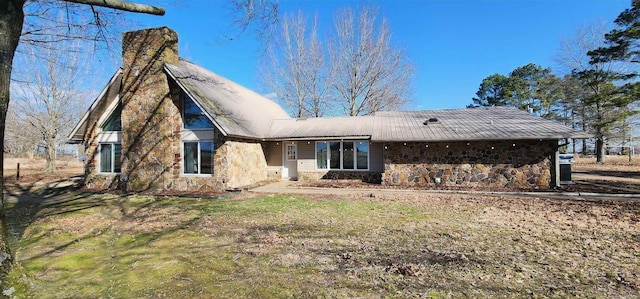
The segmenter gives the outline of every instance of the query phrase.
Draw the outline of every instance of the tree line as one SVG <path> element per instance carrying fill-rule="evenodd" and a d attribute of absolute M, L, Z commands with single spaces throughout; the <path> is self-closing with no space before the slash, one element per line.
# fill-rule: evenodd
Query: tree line
<path fill-rule="evenodd" d="M 607 143 L 616 142 L 624 148 L 631 140 L 634 116 L 638 114 L 638 99 L 640 87 L 637 70 L 640 56 L 640 3 L 634 1 L 631 8 L 624 10 L 614 21 L 616 28 L 607 32 L 604 26 L 588 26 L 579 30 L 573 39 L 562 41 L 560 50 L 555 58 L 560 72 L 554 73 L 551 68 L 531 63 L 516 68 L 506 75 L 496 73 L 483 79 L 478 90 L 469 107 L 488 106 L 512 106 L 590 133 L 594 134 L 596 159 L 598 163 L 604 163 Z M 582 140 L 581 152 L 586 154 L 588 150 L 587 140 Z M 576 152 L 576 145 L 574 141 L 572 150 Z"/>

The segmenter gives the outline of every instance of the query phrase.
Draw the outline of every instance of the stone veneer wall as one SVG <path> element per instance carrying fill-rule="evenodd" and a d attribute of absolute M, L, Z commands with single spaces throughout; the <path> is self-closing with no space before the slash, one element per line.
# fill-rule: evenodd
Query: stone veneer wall
<path fill-rule="evenodd" d="M 180 142 L 181 114 L 170 91 L 169 81 L 164 71 L 164 63 L 178 64 L 178 35 L 168 28 L 163 27 L 124 33 L 123 39 L 123 82 L 121 94 L 122 110 L 122 166 L 123 172 L 121 176 L 125 189 L 130 191 L 161 190 L 171 189 L 176 167 L 175 155 L 180 153 Z"/>
<path fill-rule="evenodd" d="M 93 124 L 84 137 L 85 143 L 85 161 L 84 166 L 85 180 L 85 184 L 88 188 L 97 189 L 111 189 L 120 188 L 120 174 L 99 174 L 98 163 L 99 148 L 97 124 Z"/>
<path fill-rule="evenodd" d="M 378 172 L 364 171 L 357 171 L 332 170 L 328 171 L 319 171 L 307 172 L 309 171 L 298 172 L 298 181 L 309 181 L 325 179 L 336 180 L 356 180 L 364 182 L 379 184 L 382 180 L 382 173 Z"/>
<path fill-rule="evenodd" d="M 557 140 L 519 140 L 512 141 L 453 142 L 445 143 L 392 143 L 387 145 L 385 151 L 385 170 L 382 181 L 386 185 L 411 186 L 488 186 L 522 188 L 550 187 L 552 181 L 553 163 L 557 146 Z"/>
<path fill-rule="evenodd" d="M 246 140 L 237 140 L 229 139 L 216 150 L 215 158 L 217 170 L 214 168 L 215 177 L 224 184 L 225 189 L 235 189 L 255 185 L 268 179 L 267 165 L 263 145 L 263 143 Z"/>

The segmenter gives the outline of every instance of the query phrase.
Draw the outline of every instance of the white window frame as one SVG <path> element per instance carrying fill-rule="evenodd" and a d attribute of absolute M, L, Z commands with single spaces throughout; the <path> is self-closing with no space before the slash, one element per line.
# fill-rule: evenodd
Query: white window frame
<path fill-rule="evenodd" d="M 296 161 L 298 156 L 297 154 L 298 154 L 297 144 L 286 144 L 286 160 L 289 161 Z M 290 147 L 295 149 L 295 151 L 293 151 L 293 157 L 291 157 Z"/>
<path fill-rule="evenodd" d="M 201 173 L 202 162 L 201 155 L 201 143 L 208 142 L 212 143 L 214 156 L 215 154 L 215 143 L 213 139 L 209 140 L 183 140 L 181 143 L 181 174 L 187 176 L 195 176 L 212 177 L 215 172 L 215 168 L 212 164 L 212 174 L 205 173 Z M 197 143 L 197 156 L 198 166 L 197 173 L 185 173 L 185 154 L 184 150 L 185 146 L 185 143 Z"/>
<path fill-rule="evenodd" d="M 316 141 L 314 147 L 315 165 L 315 169 L 319 171 L 370 171 L 371 143 L 367 140 L 323 140 L 321 141 Z M 368 150 L 367 155 L 367 169 L 358 169 L 357 160 L 357 142 L 366 142 Z M 344 142 L 353 142 L 354 146 L 353 148 L 354 168 L 345 169 L 343 164 L 344 160 L 343 153 L 344 155 Z M 332 142 L 336 142 L 340 143 L 339 156 L 340 168 L 331 168 L 331 152 L 330 143 Z M 318 143 L 326 143 L 327 157 L 326 164 L 327 168 L 318 168 L 318 156 L 317 147 Z"/>
<path fill-rule="evenodd" d="M 119 174 L 122 172 L 116 172 L 114 171 L 115 167 L 115 149 L 114 151 L 115 145 L 119 145 L 121 149 L 121 154 L 122 152 L 122 146 L 120 142 L 100 142 L 98 145 L 98 159 L 97 163 L 98 173 L 103 174 Z M 111 159 L 111 170 L 109 171 L 102 171 L 102 145 L 106 145 L 107 144 L 111 145 L 111 149 L 112 148 L 110 157 Z M 122 171 L 122 164 L 120 160 L 120 167 Z"/>

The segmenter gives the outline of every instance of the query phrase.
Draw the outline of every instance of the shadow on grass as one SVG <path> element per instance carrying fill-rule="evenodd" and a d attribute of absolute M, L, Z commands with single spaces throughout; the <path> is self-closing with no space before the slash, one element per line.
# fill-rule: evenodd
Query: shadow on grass
<path fill-rule="evenodd" d="M 105 226 L 71 240 L 63 244 L 57 245 L 23 260 L 28 261 L 43 257 L 64 249 L 72 245 L 87 239 L 98 238 L 124 222 L 131 221 L 137 221 L 143 223 L 146 216 L 141 211 L 151 208 L 159 203 L 153 196 L 139 204 L 133 204 L 129 202 L 131 195 L 124 194 L 120 195 L 103 196 L 99 193 L 81 191 L 82 181 L 80 176 L 70 179 L 62 179 L 51 182 L 45 185 L 36 183 L 22 184 L 17 183 L 6 186 L 6 198 L 10 199 L 5 211 L 7 218 L 7 223 L 10 242 L 14 251 L 23 237 L 27 228 L 40 219 L 85 211 L 95 208 L 105 207 L 114 210 L 116 215 L 113 220 Z M 195 217 L 171 226 L 137 234 L 137 239 L 144 242 L 130 242 L 130 248 L 146 245 L 162 237 L 194 224 L 201 217 Z M 50 232 L 40 232 L 38 237 L 31 236 L 29 243 L 37 243 L 48 237 Z"/>

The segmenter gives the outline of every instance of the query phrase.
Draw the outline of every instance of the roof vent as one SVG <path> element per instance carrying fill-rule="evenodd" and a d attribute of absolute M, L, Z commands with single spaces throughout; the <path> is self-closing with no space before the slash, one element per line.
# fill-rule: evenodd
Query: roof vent
<path fill-rule="evenodd" d="M 436 118 L 430 118 L 424 122 L 423 123 L 424 125 L 433 124 L 439 123 L 439 120 Z"/>

